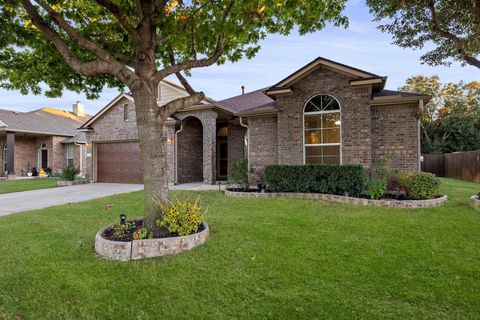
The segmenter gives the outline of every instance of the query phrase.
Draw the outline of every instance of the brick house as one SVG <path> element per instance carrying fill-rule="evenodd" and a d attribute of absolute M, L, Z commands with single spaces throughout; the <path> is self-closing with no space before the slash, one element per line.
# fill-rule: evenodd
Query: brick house
<path fill-rule="evenodd" d="M 29 112 L 22 112 L 0 109 L 0 146 L 1 166 L 0 175 L 11 178 L 26 176 L 28 171 L 34 168 L 38 171 L 49 168 L 55 173 L 59 172 L 70 163 L 82 170 L 81 175 L 85 173 L 85 150 L 84 146 L 86 142 L 84 133 L 77 131 L 78 127 L 91 117 L 84 113 L 84 106 L 77 102 L 73 107 L 73 112 L 50 108 L 44 108 Z"/>
<path fill-rule="evenodd" d="M 207 99 L 199 104 L 174 114 L 165 126 L 163 141 L 166 145 L 168 178 L 170 182 L 180 183 L 200 181 L 207 183 L 226 179 L 230 168 L 235 160 L 246 157 L 250 163 L 252 184 L 262 181 L 264 166 L 272 164 L 334 163 L 339 164 L 362 164 L 367 170 L 384 155 L 391 155 L 394 165 L 404 171 L 420 171 L 420 140 L 419 117 L 424 104 L 428 102 L 428 96 L 383 89 L 388 78 L 322 58 L 317 59 L 270 87 L 246 93 L 220 101 Z M 133 101 L 130 95 L 122 93 L 79 129 L 87 135 L 87 178 L 100 182 L 142 182 L 142 172 Z M 160 85 L 159 105 L 187 94 L 183 88 L 164 80 Z"/>

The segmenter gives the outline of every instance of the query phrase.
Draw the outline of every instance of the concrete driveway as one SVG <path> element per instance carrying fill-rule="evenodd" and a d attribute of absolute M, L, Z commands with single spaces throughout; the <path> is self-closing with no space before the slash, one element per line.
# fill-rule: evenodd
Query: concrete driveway
<path fill-rule="evenodd" d="M 95 183 L 93 184 L 88 184 L 54 188 L 28 191 L 3 194 L 0 195 L 0 216 L 3 216 L 18 212 L 45 208 L 70 203 L 75 203 L 104 197 L 112 195 L 138 191 L 143 189 L 143 184 L 125 184 L 103 183 Z"/>

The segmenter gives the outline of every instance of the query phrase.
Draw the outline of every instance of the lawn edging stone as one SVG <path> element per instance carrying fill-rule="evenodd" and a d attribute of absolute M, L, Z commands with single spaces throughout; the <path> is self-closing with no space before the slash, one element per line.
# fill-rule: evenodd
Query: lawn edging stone
<path fill-rule="evenodd" d="M 476 211 L 480 212 L 480 199 L 477 198 L 477 196 L 471 196 L 470 199 L 469 203 L 471 208 Z"/>
<path fill-rule="evenodd" d="M 152 239 L 134 240 L 126 242 L 109 240 L 102 237 L 103 232 L 107 229 L 113 226 L 113 224 L 107 226 L 98 231 L 95 238 L 95 251 L 103 257 L 114 260 L 128 261 L 161 256 L 178 253 L 188 250 L 201 245 L 207 241 L 209 233 L 209 228 L 207 222 L 202 222 L 204 229 L 197 233 L 191 235 L 165 238 Z"/>
<path fill-rule="evenodd" d="M 87 184 L 91 182 L 87 180 L 81 180 L 71 181 L 59 180 L 61 181 L 57 181 L 57 186 L 71 186 L 76 185 Z"/>
<path fill-rule="evenodd" d="M 403 208 L 421 208 L 438 207 L 444 205 L 448 200 L 448 196 L 445 195 L 439 198 L 423 200 L 400 200 L 388 199 L 374 200 L 370 199 L 344 196 L 327 194 L 315 193 L 276 192 L 268 192 L 264 193 L 254 192 L 242 192 L 225 190 L 225 195 L 230 197 L 251 198 L 289 198 L 328 201 L 348 204 L 361 205 L 368 205 L 380 207 Z"/>

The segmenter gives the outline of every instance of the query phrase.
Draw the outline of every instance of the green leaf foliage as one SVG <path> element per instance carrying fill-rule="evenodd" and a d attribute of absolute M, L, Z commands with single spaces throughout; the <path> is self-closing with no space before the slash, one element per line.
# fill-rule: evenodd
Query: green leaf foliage
<path fill-rule="evenodd" d="M 337 26 L 347 26 L 347 18 L 341 14 L 345 5 L 346 0 L 311 0 L 307 1 L 279 0 L 251 0 L 233 1 L 229 0 L 175 1 L 167 0 L 156 22 L 154 33 L 155 43 L 155 57 L 157 68 L 162 69 L 171 65 L 170 54 L 173 53 L 177 63 L 210 56 L 215 50 L 220 35 L 226 39 L 222 54 L 217 63 L 221 64 L 228 60 L 234 62 L 244 57 L 251 58 L 259 51 L 262 40 L 269 34 L 287 35 L 294 30 L 304 34 L 324 28 L 327 23 Z M 94 77 L 86 77 L 76 74 L 64 61 L 55 47 L 32 23 L 20 0 L 0 0 L 0 21 L 2 25 L 0 32 L 0 88 L 19 90 L 24 94 L 30 93 L 39 94 L 43 92 L 50 97 L 59 97 L 65 89 L 77 92 L 84 91 L 89 98 L 97 98 L 104 86 L 115 87 L 123 90 L 124 86 L 115 75 L 107 74 Z M 98 45 L 122 64 L 135 68 L 138 58 L 135 42 L 130 33 L 125 30 L 113 14 L 95 1 L 77 0 L 44 0 L 48 4 L 76 30 L 80 36 Z M 66 43 L 74 56 L 84 63 L 98 60 L 97 56 L 74 42 L 35 1 L 31 1 L 35 6 L 47 25 L 57 32 Z M 137 5 L 147 1 L 113 0 L 120 14 L 135 28 L 142 22 Z M 228 17 L 224 17 L 225 8 L 232 5 Z M 183 70 L 188 74 L 190 70 Z"/>
<path fill-rule="evenodd" d="M 434 0 L 430 1 L 424 0 L 367 0 L 367 4 L 376 21 L 380 21 L 381 25 L 378 29 L 393 35 L 393 43 L 403 48 L 421 49 L 428 45 L 434 44 L 434 49 L 421 56 L 422 61 L 430 65 L 448 65 L 454 60 L 468 63 L 480 68 L 480 62 L 477 58 L 480 53 L 480 5 L 478 1 L 468 0 L 457 1 L 447 0 Z"/>
<path fill-rule="evenodd" d="M 269 191 L 276 192 L 311 192 L 318 193 L 355 196 L 361 193 L 364 186 L 364 172 L 362 166 L 358 165 L 347 165 L 310 164 L 306 165 L 271 165 L 266 167 L 265 172 L 265 182 Z"/>
<path fill-rule="evenodd" d="M 398 89 L 404 91 L 431 95 L 432 99 L 425 105 L 421 119 L 422 137 L 422 153 L 444 153 L 462 151 L 470 151 L 480 149 L 480 82 L 474 81 L 467 83 L 461 81 L 457 83 L 441 83 L 438 76 L 426 76 L 418 75 L 407 79 L 406 84 Z"/>
<path fill-rule="evenodd" d="M 415 199 L 421 200 L 422 199 L 430 199 L 435 197 L 440 194 L 440 188 L 441 180 L 433 174 L 424 172 L 420 172 L 418 173 L 407 173 L 403 175 L 400 179 L 400 183 L 405 189 L 408 195 Z"/>
<path fill-rule="evenodd" d="M 233 186 L 241 190 L 248 190 L 250 187 L 248 172 L 248 159 L 239 159 L 233 163 L 233 165 L 229 173 L 228 184 Z"/>

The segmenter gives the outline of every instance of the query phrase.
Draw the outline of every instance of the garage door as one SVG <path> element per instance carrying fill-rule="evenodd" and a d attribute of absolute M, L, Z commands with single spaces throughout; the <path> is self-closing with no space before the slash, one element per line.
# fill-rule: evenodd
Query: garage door
<path fill-rule="evenodd" d="M 97 182 L 124 183 L 143 183 L 143 171 L 140 154 L 139 142 L 121 142 L 117 143 L 96 143 L 96 158 L 97 164 L 96 168 L 97 172 Z"/>

